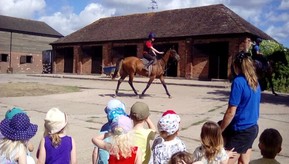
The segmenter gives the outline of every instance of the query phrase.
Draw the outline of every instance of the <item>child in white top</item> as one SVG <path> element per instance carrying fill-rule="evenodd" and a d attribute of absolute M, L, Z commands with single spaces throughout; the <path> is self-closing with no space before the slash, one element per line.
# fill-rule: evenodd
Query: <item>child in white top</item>
<path fill-rule="evenodd" d="M 158 123 L 158 130 L 160 134 L 160 136 L 155 139 L 152 147 L 153 155 L 153 163 L 156 164 L 167 164 L 170 160 L 172 155 L 178 152 L 182 151 L 186 151 L 186 147 L 185 145 L 178 136 L 178 132 L 180 123 L 180 117 L 172 110 L 167 110 L 162 116 Z"/>

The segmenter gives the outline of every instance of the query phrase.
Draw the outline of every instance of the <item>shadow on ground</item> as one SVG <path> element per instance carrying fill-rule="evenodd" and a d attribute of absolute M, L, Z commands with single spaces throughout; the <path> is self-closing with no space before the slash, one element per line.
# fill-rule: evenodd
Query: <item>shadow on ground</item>
<path fill-rule="evenodd" d="M 261 103 L 266 103 L 280 105 L 284 105 L 289 107 L 289 95 L 284 94 L 280 94 L 277 96 L 274 95 L 270 92 L 262 92 L 261 99 Z M 219 90 L 215 90 L 211 92 L 207 92 L 207 94 L 214 95 L 219 95 L 215 97 L 217 98 L 211 98 L 213 97 L 206 98 L 208 99 L 220 101 L 228 101 L 229 97 L 230 91 Z"/>

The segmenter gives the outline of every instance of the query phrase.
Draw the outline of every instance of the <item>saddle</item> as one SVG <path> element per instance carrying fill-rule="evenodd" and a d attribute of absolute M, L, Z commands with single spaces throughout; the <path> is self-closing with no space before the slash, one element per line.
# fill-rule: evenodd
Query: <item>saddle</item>
<path fill-rule="evenodd" d="M 147 65 L 149 62 L 150 61 L 145 58 L 141 58 L 141 62 L 142 61 L 144 66 L 143 69 L 143 70 L 147 71 L 149 75 L 151 74 L 153 65 L 157 63 L 155 62 L 158 60 L 154 60 L 153 64 L 149 65 L 148 69 L 147 66 Z"/>
<path fill-rule="evenodd" d="M 268 63 L 264 63 L 263 61 L 257 60 L 255 59 L 254 61 L 256 69 L 259 70 L 266 72 L 264 71 L 266 71 L 268 67 Z"/>
<path fill-rule="evenodd" d="M 145 58 L 141 58 L 140 60 L 142 61 L 144 65 L 147 65 L 149 62 L 150 61 Z M 155 60 L 152 65 L 156 64 L 157 60 Z"/>

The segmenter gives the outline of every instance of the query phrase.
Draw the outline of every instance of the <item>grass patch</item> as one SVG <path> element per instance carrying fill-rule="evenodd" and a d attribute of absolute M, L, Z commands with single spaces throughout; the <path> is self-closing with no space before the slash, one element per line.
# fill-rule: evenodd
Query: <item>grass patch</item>
<path fill-rule="evenodd" d="M 28 82 L 20 82 L 16 83 L 1 83 L 0 86 L 0 97 L 13 97 L 32 96 L 40 96 L 44 95 L 57 94 L 74 92 L 78 92 L 81 90 L 76 86 L 66 86 L 56 85 Z"/>

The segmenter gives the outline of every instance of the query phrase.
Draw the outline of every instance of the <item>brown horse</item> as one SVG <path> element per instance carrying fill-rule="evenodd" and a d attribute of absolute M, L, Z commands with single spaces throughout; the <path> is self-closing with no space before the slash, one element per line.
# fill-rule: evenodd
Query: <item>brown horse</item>
<path fill-rule="evenodd" d="M 140 75 L 149 77 L 149 80 L 146 87 L 143 91 L 141 95 L 138 97 L 142 98 L 142 97 L 146 91 L 148 89 L 155 78 L 159 78 L 169 98 L 171 97 L 170 93 L 168 91 L 164 78 L 165 67 L 170 57 L 174 58 L 175 60 L 179 61 L 180 57 L 174 49 L 169 49 L 161 58 L 157 60 L 155 64 L 152 67 L 150 75 L 144 68 L 144 65 L 141 59 L 136 57 L 130 56 L 132 57 L 127 57 L 119 61 L 118 60 L 114 74 L 112 77 L 113 80 L 117 75 L 119 71 L 120 75 L 120 79 L 118 81 L 117 87 L 115 93 L 115 97 L 116 95 L 117 97 L 120 84 L 122 83 L 127 76 L 129 76 L 129 80 L 128 82 L 131 87 L 136 95 L 139 95 L 133 85 L 133 80 L 135 75 L 138 74 Z"/>

